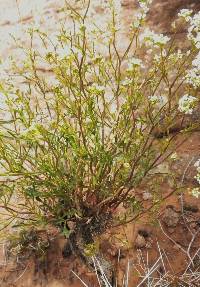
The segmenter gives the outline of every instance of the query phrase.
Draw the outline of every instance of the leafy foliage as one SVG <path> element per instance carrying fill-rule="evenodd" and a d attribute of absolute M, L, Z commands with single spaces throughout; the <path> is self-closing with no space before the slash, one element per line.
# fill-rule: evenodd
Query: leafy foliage
<path fill-rule="evenodd" d="M 119 16 L 114 1 L 109 1 L 106 11 L 107 19 L 101 28 L 96 22 L 90 3 L 83 2 L 82 10 L 76 9 L 77 2 L 72 5 L 66 3 L 64 10 L 68 15 L 70 27 L 61 26 L 60 33 L 54 43 L 43 30 L 29 28 L 30 48 L 21 47 L 27 58 L 19 65 L 13 60 L 13 73 L 6 82 L 2 81 L 0 89 L 3 97 L 3 107 L 1 111 L 0 157 L 1 173 L 1 207 L 6 213 L 7 222 L 1 228 L 11 225 L 23 227 L 27 225 L 36 226 L 51 224 L 59 226 L 65 235 L 69 235 L 68 222 L 73 222 L 77 225 L 90 223 L 93 219 L 105 214 L 105 218 L 116 218 L 114 212 L 121 203 L 128 202 L 132 207 L 123 218 L 124 221 L 129 220 L 137 213 L 141 211 L 141 203 L 137 201 L 134 190 L 158 166 L 171 155 L 180 143 L 176 142 L 177 133 L 170 134 L 170 130 L 177 118 L 183 121 L 185 116 L 178 108 L 179 98 L 183 90 L 198 101 L 197 90 L 184 80 L 198 49 L 194 45 L 188 53 L 182 52 L 175 47 L 168 37 L 142 28 L 148 11 L 147 1 L 140 1 L 141 11 L 133 21 L 129 33 L 129 43 L 123 50 L 119 47 L 121 30 Z M 52 75 L 44 76 L 38 67 L 39 63 L 44 63 Z M 40 39 L 43 50 L 42 54 L 33 45 L 35 38 Z M 22 81 L 19 87 L 14 83 L 15 75 Z"/>

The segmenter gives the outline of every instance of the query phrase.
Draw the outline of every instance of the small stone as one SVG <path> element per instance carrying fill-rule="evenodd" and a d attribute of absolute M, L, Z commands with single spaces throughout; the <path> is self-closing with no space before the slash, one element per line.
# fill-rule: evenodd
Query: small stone
<path fill-rule="evenodd" d="M 135 242 L 135 247 L 139 249 L 142 248 L 144 248 L 146 245 L 146 241 L 144 237 L 142 235 L 138 234 L 136 239 Z"/>
<path fill-rule="evenodd" d="M 149 200 L 153 199 L 152 198 L 152 194 L 148 192 L 144 192 L 143 195 L 143 199 L 144 201 Z"/>
<path fill-rule="evenodd" d="M 171 227 L 176 227 L 177 224 L 179 220 L 180 216 L 178 212 L 176 212 L 174 208 L 172 207 L 174 206 L 170 206 L 165 209 L 164 214 L 162 219 L 163 221 L 166 225 L 166 226 Z"/>

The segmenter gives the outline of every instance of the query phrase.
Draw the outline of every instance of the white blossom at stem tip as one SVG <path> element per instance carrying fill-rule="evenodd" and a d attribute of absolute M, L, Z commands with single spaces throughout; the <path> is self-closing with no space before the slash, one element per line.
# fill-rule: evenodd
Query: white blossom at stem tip
<path fill-rule="evenodd" d="M 165 45 L 169 42 L 170 38 L 167 36 L 162 35 L 164 34 L 158 34 L 153 31 L 152 32 L 149 28 L 145 29 L 144 33 L 140 35 L 140 41 L 141 41 L 148 45 L 152 45 L 159 46 L 161 47 Z"/>
<path fill-rule="evenodd" d="M 191 16 L 193 12 L 193 10 L 185 9 L 181 9 L 179 13 L 178 14 L 179 17 L 184 18 L 186 22 L 189 22 L 191 18 Z"/>
<path fill-rule="evenodd" d="M 128 67 L 127 71 L 132 71 L 136 68 L 139 67 L 144 68 L 144 66 L 142 60 L 138 58 L 133 57 L 133 59 L 132 57 L 129 63 L 128 62 Z"/>
<path fill-rule="evenodd" d="M 178 106 L 178 110 L 183 113 L 188 114 L 192 114 L 194 108 L 197 101 L 197 98 L 194 97 L 190 95 L 187 94 L 185 95 L 179 99 Z"/>

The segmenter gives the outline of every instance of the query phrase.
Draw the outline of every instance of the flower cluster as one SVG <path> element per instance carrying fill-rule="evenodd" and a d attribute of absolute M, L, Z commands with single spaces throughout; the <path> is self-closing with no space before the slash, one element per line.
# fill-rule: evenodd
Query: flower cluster
<path fill-rule="evenodd" d="M 193 68 L 187 71 L 186 78 L 185 76 L 186 82 L 187 83 L 191 85 L 195 88 L 196 88 L 200 87 L 200 52 L 198 52 L 197 56 L 195 58 L 192 62 Z"/>
<path fill-rule="evenodd" d="M 149 6 L 152 2 L 152 0 L 139 0 L 139 4 L 143 11 L 146 13 L 149 11 Z"/>
<path fill-rule="evenodd" d="M 195 162 L 194 167 L 196 167 L 197 171 L 200 172 L 200 159 L 199 159 Z"/>
<path fill-rule="evenodd" d="M 193 66 L 199 70 L 200 70 L 200 52 L 199 52 L 196 57 L 192 62 Z"/>
<path fill-rule="evenodd" d="M 128 62 L 128 67 L 127 71 L 131 72 L 132 71 L 137 67 L 145 68 L 144 67 L 144 66 L 141 59 L 139 59 L 134 57 L 132 58 L 131 59 L 129 63 Z"/>
<path fill-rule="evenodd" d="M 162 61 L 164 57 L 165 58 L 167 56 L 167 52 L 166 49 L 162 48 L 160 52 L 159 50 L 159 54 L 155 54 L 154 56 L 154 60 L 156 64 Z M 167 58 L 170 59 L 170 56 Z"/>
<path fill-rule="evenodd" d="M 189 25 L 190 23 L 188 30 L 188 39 L 192 41 L 197 49 L 200 49 L 200 13 L 199 11 L 196 15 L 195 13 L 193 17 L 189 17 L 188 19 Z"/>
<path fill-rule="evenodd" d="M 194 178 L 196 179 L 199 184 L 200 184 L 200 159 L 199 159 L 195 162 L 194 167 L 196 168 L 197 174 Z M 200 188 L 196 187 L 192 189 L 191 193 L 194 197 L 199 198 L 200 194 Z"/>
<path fill-rule="evenodd" d="M 120 83 L 124 86 L 130 86 L 132 84 L 133 80 L 128 78 L 126 78 Z"/>
<path fill-rule="evenodd" d="M 197 174 L 194 178 L 196 179 L 199 184 L 200 184 L 200 159 L 199 159 L 195 162 L 194 167 L 196 167 L 197 173 Z M 191 191 L 191 193 L 194 197 L 199 198 L 200 194 L 200 188 L 196 187 L 197 188 L 193 188 Z"/>
<path fill-rule="evenodd" d="M 199 69 L 194 67 L 194 68 L 188 71 L 187 70 L 187 74 L 185 78 L 186 82 L 187 83 L 191 85 L 195 88 L 196 88 L 200 87 L 200 71 Z"/>
<path fill-rule="evenodd" d="M 131 27 L 136 28 L 136 29 L 140 27 L 140 26 L 143 22 L 146 17 L 147 14 L 149 10 L 149 6 L 152 2 L 152 0 L 140 0 L 138 1 L 141 9 L 141 11 L 137 13 L 136 17 L 133 22 L 131 26 Z"/>
<path fill-rule="evenodd" d="M 164 106 L 167 102 L 168 101 L 166 97 L 164 96 L 158 95 L 160 96 L 154 95 L 149 97 L 148 98 L 151 104 L 156 105 L 158 105 L 160 108 Z"/>
<path fill-rule="evenodd" d="M 175 62 L 182 59 L 184 55 L 182 51 L 179 49 L 178 50 L 178 51 L 169 55 L 169 59 L 174 62 Z M 188 50 L 186 54 L 188 57 L 190 53 L 190 50 Z"/>
<path fill-rule="evenodd" d="M 150 45 L 161 46 L 161 47 L 165 45 L 169 42 L 170 38 L 166 36 L 165 36 L 162 34 L 158 34 L 153 31 L 152 32 L 149 28 L 145 29 L 144 33 L 140 36 L 140 40 L 145 42 L 145 44 Z"/>
<path fill-rule="evenodd" d="M 185 21 L 189 22 L 191 20 L 191 16 L 193 12 L 192 10 L 186 9 L 182 9 L 178 14 L 178 16 L 184 18 Z"/>
<path fill-rule="evenodd" d="M 192 196 L 197 197 L 195 198 L 199 198 L 200 194 L 200 190 L 197 186 L 197 188 L 193 188 L 191 191 Z"/>
<path fill-rule="evenodd" d="M 187 114 L 192 114 L 193 110 L 195 106 L 195 104 L 197 100 L 198 99 L 190 95 L 187 94 L 183 96 L 179 99 L 178 105 L 178 109 L 179 111 L 184 113 Z"/>
<path fill-rule="evenodd" d="M 97 84 L 95 83 L 94 83 L 89 87 L 89 91 L 94 94 L 101 94 L 105 92 L 105 87 Z"/>

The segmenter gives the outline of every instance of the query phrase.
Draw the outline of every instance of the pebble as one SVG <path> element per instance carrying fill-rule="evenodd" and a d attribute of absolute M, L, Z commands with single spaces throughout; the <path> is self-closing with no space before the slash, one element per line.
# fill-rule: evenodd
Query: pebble
<path fill-rule="evenodd" d="M 162 220 L 163 220 L 163 222 L 167 225 L 165 226 L 172 227 L 176 227 L 180 218 L 180 217 L 179 213 L 175 211 L 173 207 L 169 206 L 171 207 L 167 207 L 164 212 Z"/>
<path fill-rule="evenodd" d="M 139 249 L 144 248 L 146 245 L 146 241 L 144 237 L 142 235 L 138 234 L 135 241 L 135 247 Z"/>

